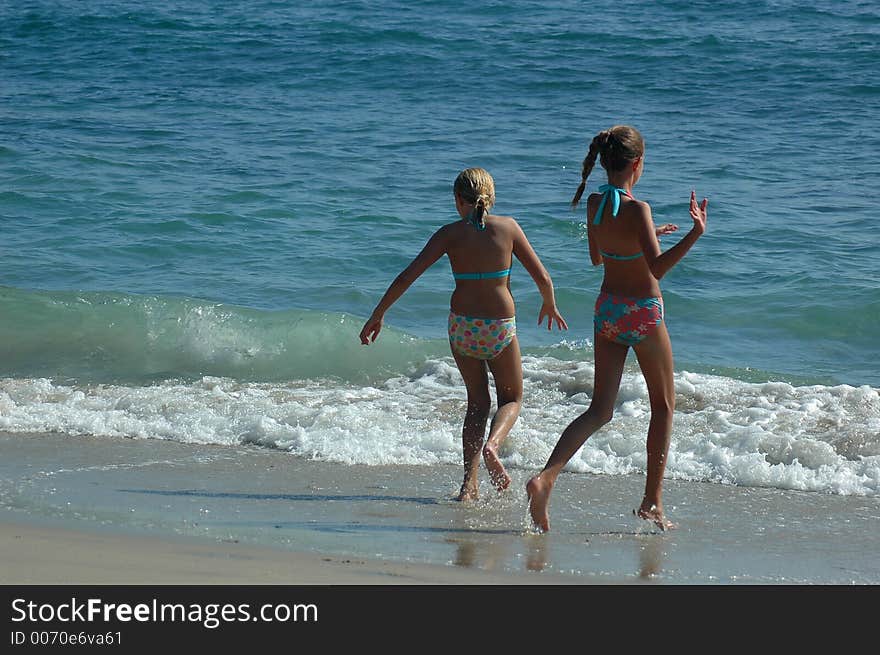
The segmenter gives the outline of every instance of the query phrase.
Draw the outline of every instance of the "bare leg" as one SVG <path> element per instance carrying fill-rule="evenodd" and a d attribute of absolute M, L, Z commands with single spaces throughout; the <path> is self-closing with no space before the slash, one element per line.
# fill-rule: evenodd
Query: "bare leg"
<path fill-rule="evenodd" d="M 511 479 L 498 456 L 498 450 L 517 420 L 521 409 L 523 389 L 521 355 L 518 341 L 516 336 L 499 356 L 487 363 L 495 381 L 498 408 L 491 422 L 488 439 L 483 449 L 483 457 L 490 475 L 490 480 L 498 491 L 503 491 L 509 487 Z"/>
<path fill-rule="evenodd" d="M 611 420 L 616 399 L 628 350 L 627 346 L 597 337 L 595 341 L 594 356 L 594 391 L 591 403 L 588 410 L 573 420 L 563 432 L 542 471 L 527 482 L 526 489 L 529 499 L 529 509 L 534 524 L 543 531 L 549 531 L 549 517 L 548 510 L 551 491 L 559 474 L 570 459 L 593 433 Z"/>
<path fill-rule="evenodd" d="M 485 361 L 461 355 L 452 352 L 467 389 L 467 407 L 462 432 L 464 476 L 460 491 L 456 499 L 462 501 L 478 499 L 478 474 L 480 455 L 491 405 L 488 384 L 488 374 Z"/>
<path fill-rule="evenodd" d="M 661 323 L 651 335 L 634 348 L 648 388 L 651 411 L 651 416 L 646 443 L 647 463 L 645 493 L 637 514 L 641 518 L 652 521 L 662 530 L 676 527 L 664 517 L 662 501 L 662 486 L 670 441 L 675 403 L 674 370 L 671 344 L 665 323 Z"/>

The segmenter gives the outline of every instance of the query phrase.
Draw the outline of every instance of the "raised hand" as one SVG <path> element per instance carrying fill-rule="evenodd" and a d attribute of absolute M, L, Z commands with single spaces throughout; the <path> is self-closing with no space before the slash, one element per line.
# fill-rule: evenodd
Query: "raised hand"
<path fill-rule="evenodd" d="M 690 201 L 690 215 L 694 222 L 694 229 L 700 234 L 704 233 L 706 228 L 708 199 L 704 197 L 702 201 L 698 206 L 696 198 L 695 190 L 692 190 Z"/>

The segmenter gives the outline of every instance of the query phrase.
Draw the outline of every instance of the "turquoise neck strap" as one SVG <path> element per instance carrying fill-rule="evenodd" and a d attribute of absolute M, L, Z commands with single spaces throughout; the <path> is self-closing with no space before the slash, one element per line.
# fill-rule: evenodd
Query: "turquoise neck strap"
<path fill-rule="evenodd" d="M 604 194 L 603 196 L 593 221 L 594 226 L 600 224 L 604 209 L 609 196 L 612 198 L 612 217 L 616 217 L 618 213 L 620 205 L 620 195 L 625 195 L 631 197 L 631 195 L 626 189 L 609 184 L 603 184 L 597 189 Z"/>

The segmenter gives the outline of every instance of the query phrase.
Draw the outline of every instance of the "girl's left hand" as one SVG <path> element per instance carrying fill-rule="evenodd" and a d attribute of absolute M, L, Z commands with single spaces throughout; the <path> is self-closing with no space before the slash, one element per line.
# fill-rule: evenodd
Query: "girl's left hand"
<path fill-rule="evenodd" d="M 656 226 L 655 231 L 657 237 L 660 237 L 664 235 L 669 234 L 678 230 L 678 226 L 674 224 L 669 223 L 658 226 Z"/>

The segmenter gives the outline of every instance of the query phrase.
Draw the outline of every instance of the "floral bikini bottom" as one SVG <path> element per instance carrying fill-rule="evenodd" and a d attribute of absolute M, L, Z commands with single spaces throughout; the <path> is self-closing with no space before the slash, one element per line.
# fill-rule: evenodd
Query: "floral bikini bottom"
<path fill-rule="evenodd" d="M 511 342 L 516 335 L 516 327 L 515 318 L 479 318 L 463 316 L 450 311 L 448 323 L 449 340 L 453 351 L 459 354 L 478 359 L 488 360 L 497 357 Z"/>
<path fill-rule="evenodd" d="M 661 297 L 633 298 L 601 292 L 596 300 L 594 318 L 595 331 L 596 335 L 627 346 L 637 345 L 651 333 L 663 320 L 663 302 Z"/>

